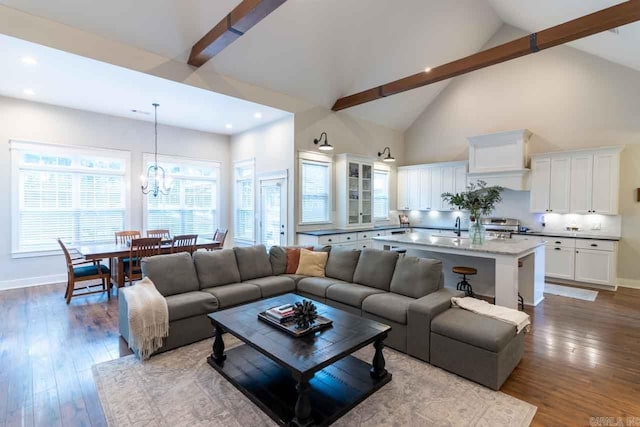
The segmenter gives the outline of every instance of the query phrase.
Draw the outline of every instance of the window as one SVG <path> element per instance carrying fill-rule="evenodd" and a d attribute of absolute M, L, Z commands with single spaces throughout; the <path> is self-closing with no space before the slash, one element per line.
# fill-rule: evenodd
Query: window
<path fill-rule="evenodd" d="M 212 237 L 219 223 L 218 198 L 219 163 L 160 156 L 158 164 L 163 167 L 170 178 L 170 192 L 166 195 L 160 194 L 156 197 L 150 194 L 145 196 L 145 212 L 144 219 L 145 229 L 169 229 L 172 235 L 189 234 L 195 234 Z M 144 159 L 145 171 L 153 162 L 153 156 L 145 154 Z"/>
<path fill-rule="evenodd" d="M 126 191 L 128 179 L 129 153 L 111 150 L 91 149 L 44 144 L 12 142 L 12 179 L 14 183 L 12 215 L 13 225 L 13 252 L 28 252 L 58 249 L 57 237 L 68 243 L 84 241 L 105 242 L 113 240 L 114 232 L 126 228 L 127 196 Z"/>
<path fill-rule="evenodd" d="M 389 172 L 385 170 L 380 170 L 376 169 L 374 172 L 374 220 L 387 220 L 389 216 Z"/>
<path fill-rule="evenodd" d="M 234 169 L 235 177 L 234 200 L 234 239 L 247 241 L 251 242 L 255 242 L 254 185 L 254 161 L 236 162 Z"/>
<path fill-rule="evenodd" d="M 307 160 L 300 160 L 301 190 L 301 224 L 324 223 L 330 222 L 330 186 L 331 164 L 327 163 Z"/>

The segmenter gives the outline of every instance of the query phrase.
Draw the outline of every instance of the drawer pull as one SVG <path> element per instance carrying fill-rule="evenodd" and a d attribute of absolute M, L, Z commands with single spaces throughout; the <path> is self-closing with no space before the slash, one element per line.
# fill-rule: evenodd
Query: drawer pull
<path fill-rule="evenodd" d="M 553 249 L 556 250 L 558 251 L 562 249 L 557 247 Z"/>
<path fill-rule="evenodd" d="M 329 237 L 328 242 L 332 242 L 332 239 L 330 238 Z"/>
<path fill-rule="evenodd" d="M 598 245 L 596 244 L 592 244 L 589 246 L 594 247 L 598 247 Z"/>
<path fill-rule="evenodd" d="M 563 242 L 559 241 L 554 242 L 557 244 L 561 244 Z"/>
<path fill-rule="evenodd" d="M 348 237 L 347 236 L 347 240 L 350 240 L 352 238 Z"/>

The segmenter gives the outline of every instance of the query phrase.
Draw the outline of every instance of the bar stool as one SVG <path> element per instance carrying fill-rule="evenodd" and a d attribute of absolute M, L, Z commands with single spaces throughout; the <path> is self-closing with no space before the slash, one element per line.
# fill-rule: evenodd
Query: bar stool
<path fill-rule="evenodd" d="M 407 253 L 407 252 L 406 248 L 398 247 L 393 247 L 389 250 L 392 252 L 395 252 L 399 254 L 399 255 L 403 255 Z"/>
<path fill-rule="evenodd" d="M 459 266 L 454 266 L 451 271 L 456 274 L 462 275 L 462 279 L 457 285 L 457 290 L 464 291 L 466 295 L 473 297 L 474 295 L 471 284 L 467 280 L 467 276 L 476 275 L 477 273 L 477 269 L 471 267 Z"/>
<path fill-rule="evenodd" d="M 524 300 L 522 295 L 518 292 L 518 306 L 519 310 L 524 311 Z M 520 259 L 518 262 L 518 267 L 521 268 L 523 267 L 523 263 Z"/>

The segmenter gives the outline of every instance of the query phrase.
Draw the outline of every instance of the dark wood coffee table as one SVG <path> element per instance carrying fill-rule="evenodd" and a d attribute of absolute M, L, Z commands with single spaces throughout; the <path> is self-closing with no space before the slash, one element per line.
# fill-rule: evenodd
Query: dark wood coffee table
<path fill-rule="evenodd" d="M 299 295 L 288 294 L 216 312 L 209 315 L 215 330 L 212 353 L 207 362 L 272 418 L 281 425 L 329 425 L 392 379 L 391 374 L 386 371 L 383 353 L 383 341 L 391 328 L 386 325 L 367 319 L 315 302 L 319 314 L 333 320 L 332 326 L 319 332 L 303 337 L 295 338 L 257 318 L 258 313 L 275 306 L 303 300 Z M 375 347 L 375 354 L 371 365 L 350 354 L 372 343 Z M 226 351 L 222 336 L 223 332 L 228 332 L 246 343 Z"/>

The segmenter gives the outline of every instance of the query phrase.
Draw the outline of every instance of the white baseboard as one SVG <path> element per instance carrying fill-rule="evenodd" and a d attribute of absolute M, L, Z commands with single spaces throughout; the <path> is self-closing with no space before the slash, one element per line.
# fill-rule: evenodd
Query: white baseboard
<path fill-rule="evenodd" d="M 634 279 L 618 278 L 617 280 L 618 286 L 629 288 L 640 289 L 640 280 Z"/>
<path fill-rule="evenodd" d="M 52 275 L 26 278 L 9 280 L 4 281 L 0 281 L 0 290 L 4 290 L 44 285 L 66 282 L 67 278 L 67 274 L 55 274 L 57 275 Z"/>

